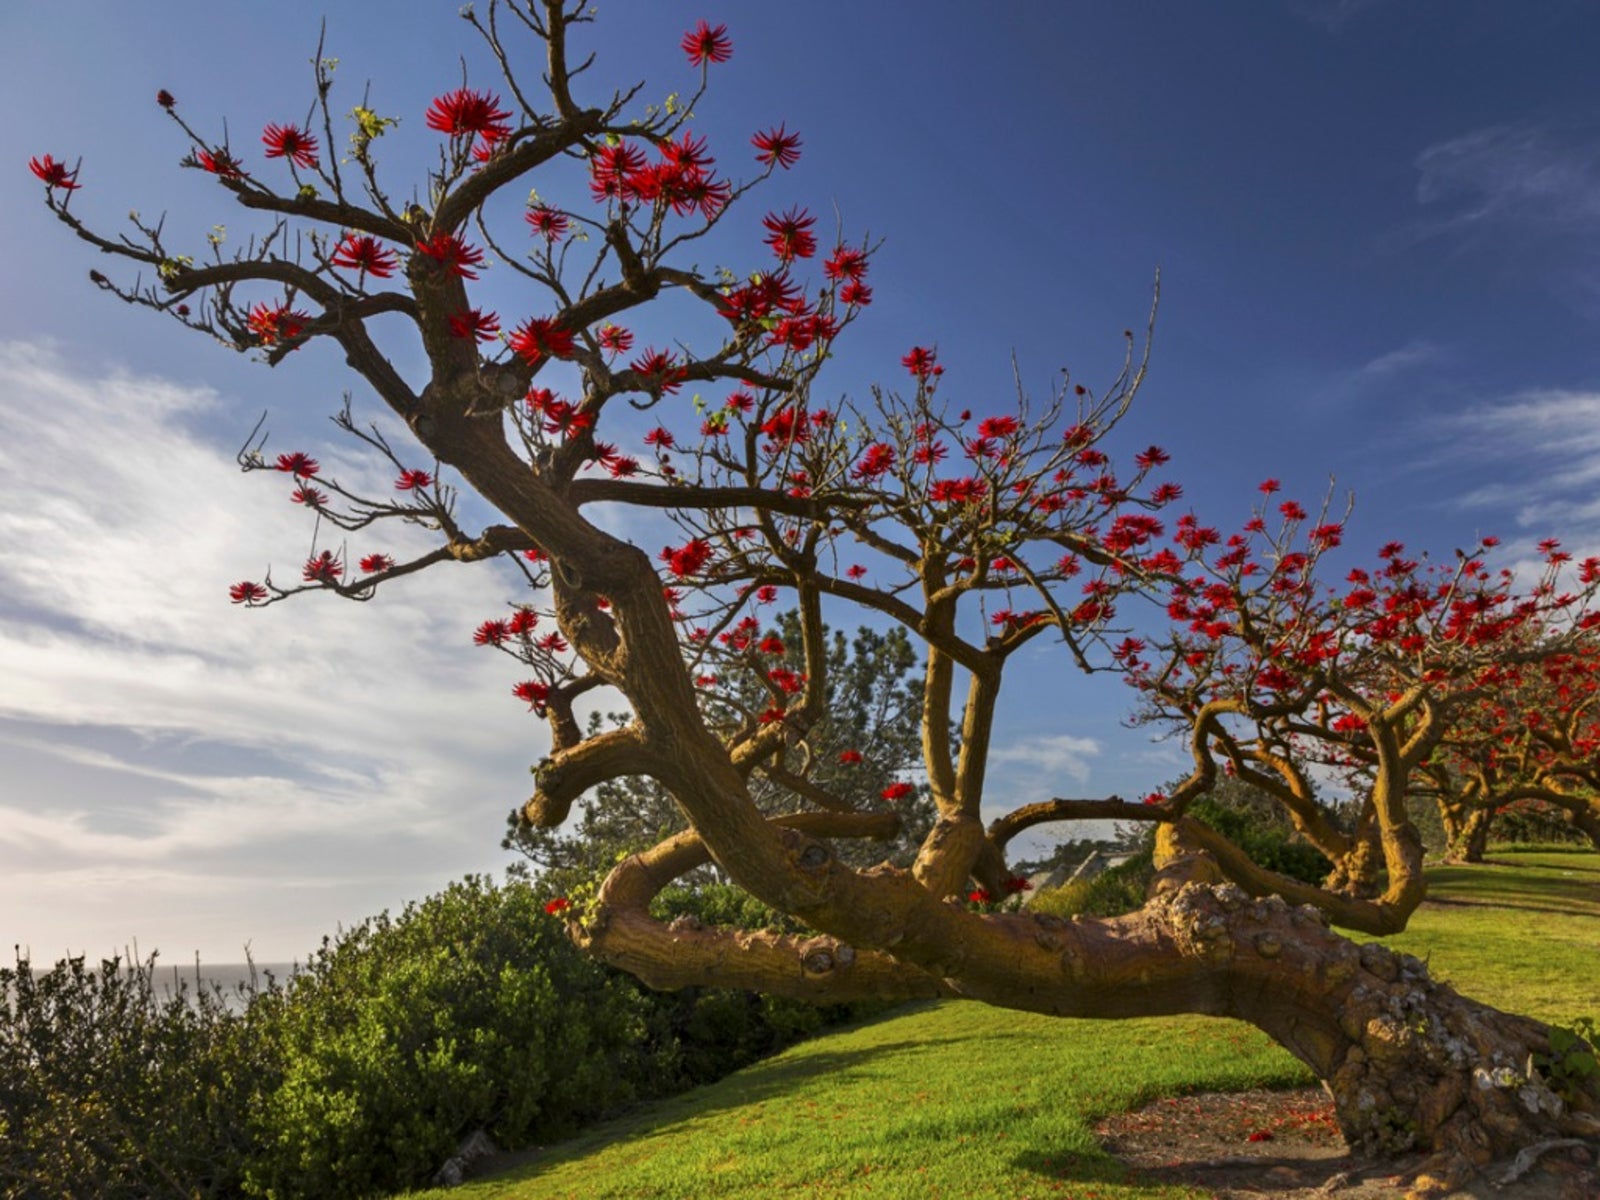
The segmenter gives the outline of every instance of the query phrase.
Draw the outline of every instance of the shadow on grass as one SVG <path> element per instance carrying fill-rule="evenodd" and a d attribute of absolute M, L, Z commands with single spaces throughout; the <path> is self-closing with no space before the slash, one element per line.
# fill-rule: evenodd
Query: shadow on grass
<path fill-rule="evenodd" d="M 993 1034 L 893 1041 L 841 1052 L 798 1053 L 757 1063 L 721 1080 L 665 1098 L 644 1101 L 631 1111 L 592 1126 L 569 1139 L 544 1147 L 512 1152 L 499 1157 L 473 1178 L 510 1184 L 533 1179 L 572 1160 L 589 1156 L 615 1142 L 671 1137 L 720 1112 L 747 1107 L 787 1096 L 796 1086 L 816 1076 L 842 1081 L 869 1063 L 900 1053 L 978 1040 L 988 1044 L 997 1040 Z"/>
<path fill-rule="evenodd" d="M 1083 1184 L 1090 1183 L 1121 1184 L 1129 1182 L 1136 1174 L 1113 1157 L 1104 1154 L 1094 1155 L 1066 1150 L 1055 1152 L 1042 1148 L 1025 1151 L 1012 1158 L 1011 1163 L 1017 1170 L 1033 1173 L 1044 1179 L 1067 1181 Z"/>

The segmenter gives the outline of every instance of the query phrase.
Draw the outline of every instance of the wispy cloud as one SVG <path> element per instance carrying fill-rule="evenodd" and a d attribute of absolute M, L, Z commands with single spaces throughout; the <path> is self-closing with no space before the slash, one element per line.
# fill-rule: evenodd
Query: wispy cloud
<path fill-rule="evenodd" d="M 1524 580 L 1537 577 L 1541 563 L 1535 544 L 1547 537 L 1560 537 L 1564 548 L 1581 558 L 1600 551 L 1600 392 L 1577 389 L 1532 389 L 1436 418 L 1424 434 L 1445 451 L 1429 466 L 1458 478 L 1466 473 L 1483 481 L 1453 497 L 1454 505 L 1489 522 L 1482 531 L 1504 537 L 1507 562 Z"/>
<path fill-rule="evenodd" d="M 1492 226 L 1508 226 L 1589 237 L 1600 236 L 1600 138 L 1591 131 L 1562 131 L 1539 123 L 1496 124 L 1429 146 L 1417 156 L 1416 199 L 1440 215 L 1424 232 L 1440 233 Z"/>
<path fill-rule="evenodd" d="M 1054 735 L 996 748 L 991 752 L 990 763 L 997 767 L 1045 779 L 1064 780 L 1078 785 L 1088 781 L 1091 769 L 1088 760 L 1099 754 L 1101 747 L 1094 738 L 1066 735 Z"/>
<path fill-rule="evenodd" d="M 0 349 L 0 645 L 0 730 L 5 758 L 27 777 L 0 802 L 0 940 L 23 941 L 44 958 L 74 947 L 96 953 L 167 930 L 169 953 L 233 957 L 248 938 L 269 958 L 301 954 L 334 925 L 422 894 L 453 874 L 500 864 L 497 837 L 526 769 L 546 744 L 541 726 L 508 696 L 516 666 L 470 645 L 471 628 L 518 594 L 518 582 L 492 565 L 424 572 L 363 606 L 314 595 L 252 613 L 229 605 L 225 587 L 275 559 L 292 578 L 311 541 L 306 512 L 287 502 L 282 479 L 240 478 L 225 449 L 195 432 L 223 399 L 164 380 L 79 374 L 44 347 L 11 344 Z M 350 483 L 382 492 L 389 480 L 333 446 L 309 448 Z M 371 547 L 402 555 L 426 544 L 421 530 L 373 533 Z M 282 888 L 319 891 L 327 907 L 279 903 Z M 72 883 L 91 877 L 118 894 L 114 905 Z"/>
<path fill-rule="evenodd" d="M 1363 364 L 1352 373 L 1351 380 L 1357 382 L 1373 382 L 1384 381 L 1422 367 L 1435 365 L 1444 355 L 1442 348 L 1428 339 L 1414 338 L 1396 349 L 1383 353 Z"/>

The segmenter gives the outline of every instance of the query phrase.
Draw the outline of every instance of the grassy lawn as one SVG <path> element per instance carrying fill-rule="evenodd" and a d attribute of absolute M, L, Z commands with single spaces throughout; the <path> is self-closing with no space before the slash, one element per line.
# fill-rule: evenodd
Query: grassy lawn
<path fill-rule="evenodd" d="M 939 1003 L 809 1042 L 703 1089 L 647 1106 L 552 1148 L 516 1172 L 427 1196 L 480 1200 L 756 1197 L 1075 1198 L 1190 1198 L 1201 1192 L 1128 1183 L 1119 1165 L 1099 1151 L 1091 1130 L 1095 1119 L 1166 1093 L 1308 1083 L 1306 1071 L 1250 1026 L 1218 1019 L 1180 1018 L 1120 1022 L 1060 1020 L 959 1003 Z M 1558 1021 L 1596 1011 L 1600 939 L 1600 854 L 1531 852 L 1491 856 L 1508 865 L 1436 869 L 1432 874 L 1435 898 L 1391 944 L 1430 960 L 1435 973 L 1490 1003 Z"/>

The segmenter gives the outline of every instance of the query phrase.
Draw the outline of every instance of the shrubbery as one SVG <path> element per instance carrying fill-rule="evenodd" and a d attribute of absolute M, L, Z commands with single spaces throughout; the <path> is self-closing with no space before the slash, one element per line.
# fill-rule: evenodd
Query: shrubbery
<path fill-rule="evenodd" d="M 480 1128 L 508 1149 L 562 1136 L 635 1098 L 665 1094 L 711 1080 L 865 1008 L 830 1008 L 713 989 L 657 994 L 579 954 L 532 885 L 469 878 L 391 918 L 385 913 L 326 943 L 290 985 L 262 987 L 233 1004 L 216 991 L 163 997 L 150 964 L 64 962 L 35 979 L 25 959 L 0 976 L 0 1196 L 355 1197 L 382 1194 L 427 1181 L 464 1135 Z M 767 912 L 731 888 L 713 887 L 664 897 L 665 914 L 764 925 Z"/>
<path fill-rule="evenodd" d="M 1152 854 L 1147 849 L 1127 861 L 1087 879 L 1069 880 L 1056 887 L 1041 890 L 1029 903 L 1029 910 L 1063 917 L 1077 915 L 1096 917 L 1118 916 L 1138 909 L 1146 902 L 1148 888 L 1153 872 Z"/>

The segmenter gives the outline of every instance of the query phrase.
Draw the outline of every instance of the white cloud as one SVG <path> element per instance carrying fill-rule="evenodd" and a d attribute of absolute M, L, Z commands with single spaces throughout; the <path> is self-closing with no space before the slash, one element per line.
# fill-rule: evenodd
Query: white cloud
<path fill-rule="evenodd" d="M 1354 378 L 1359 381 L 1371 381 L 1384 380 L 1424 366 L 1432 365 L 1440 359 L 1443 353 L 1440 347 L 1427 339 L 1414 338 L 1403 345 L 1369 360 L 1354 372 Z"/>
<path fill-rule="evenodd" d="M 1600 392 L 1577 389 L 1532 389 L 1501 399 L 1483 402 L 1435 420 L 1424 436 L 1444 449 L 1429 466 L 1458 476 L 1469 474 L 1484 481 L 1452 498 L 1456 507 L 1483 514 L 1485 520 L 1506 520 L 1512 528 L 1492 524 L 1481 531 L 1505 539 L 1499 558 L 1526 583 L 1538 577 L 1543 566 L 1536 544 L 1547 537 L 1559 538 L 1564 549 L 1580 559 L 1600 551 Z"/>
<path fill-rule="evenodd" d="M 1523 123 L 1493 125 L 1427 147 L 1416 158 L 1418 203 L 1451 210 L 1430 232 L 1440 232 L 1498 223 L 1592 236 L 1600 231 L 1600 140 L 1564 133 L 1540 125 Z"/>
<path fill-rule="evenodd" d="M 1100 753 L 1100 745 L 1094 738 L 1069 735 L 1054 735 L 1035 738 L 1026 742 L 995 748 L 991 753 L 989 761 L 992 766 L 1037 777 L 1066 780 L 1080 785 L 1089 781 L 1090 765 L 1087 760 Z"/>
<path fill-rule="evenodd" d="M 212 392 L 155 379 L 85 376 L 45 347 L 0 344 L 0 622 L 0 728 L 8 761 L 27 762 L 26 787 L 0 793 L 0 939 L 31 944 L 42 959 L 74 947 L 99 954 L 136 937 L 148 948 L 160 927 L 167 955 L 235 958 L 246 939 L 269 959 L 301 955 L 336 925 L 427 892 L 455 873 L 501 865 L 497 834 L 547 741 L 542 727 L 508 695 L 518 669 L 502 656 L 470 646 L 471 629 L 519 594 L 519 582 L 493 565 L 440 568 L 400 581 L 367 605 L 312 594 L 255 612 L 228 604 L 226 586 L 275 562 L 293 580 L 311 542 L 310 514 L 288 502 L 286 477 L 240 476 L 225 448 L 194 431 L 226 402 Z M 343 446 L 304 446 L 355 490 L 388 488 L 388 464 L 366 464 Z M 428 545 L 425 532 L 408 527 L 352 536 L 349 553 L 381 548 L 399 556 Z M 286 887 L 322 895 L 326 904 L 281 902 Z"/>

